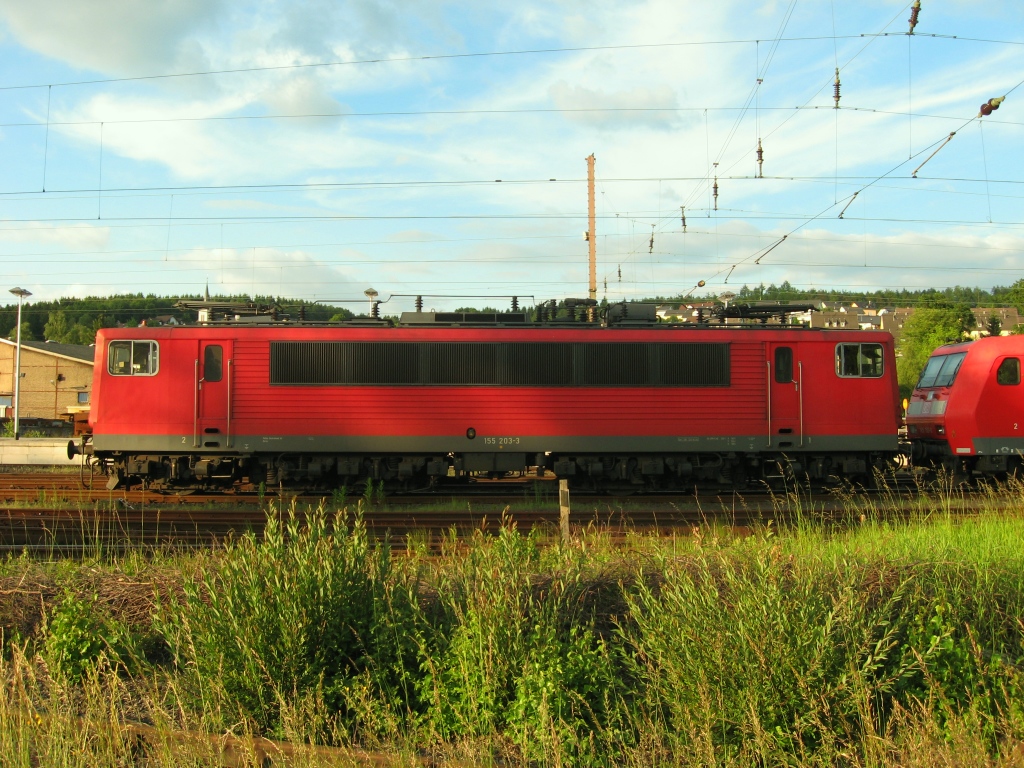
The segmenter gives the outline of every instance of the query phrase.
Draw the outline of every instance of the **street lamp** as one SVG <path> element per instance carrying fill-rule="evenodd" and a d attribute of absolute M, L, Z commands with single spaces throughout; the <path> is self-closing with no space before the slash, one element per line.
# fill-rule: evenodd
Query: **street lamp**
<path fill-rule="evenodd" d="M 15 374 L 14 389 L 14 438 L 19 440 L 19 418 L 20 372 L 21 342 L 22 308 L 24 299 L 32 295 L 28 290 L 17 287 L 8 291 L 19 298 L 18 312 L 17 317 Z"/>
<path fill-rule="evenodd" d="M 370 305 L 370 317 L 374 316 L 374 305 L 376 297 L 379 295 L 377 291 L 371 287 L 364 291 L 364 295 L 369 299 Z"/>

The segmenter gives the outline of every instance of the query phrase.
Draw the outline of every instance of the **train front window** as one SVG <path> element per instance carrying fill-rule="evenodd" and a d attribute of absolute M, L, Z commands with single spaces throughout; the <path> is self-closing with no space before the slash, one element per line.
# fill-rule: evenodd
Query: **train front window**
<path fill-rule="evenodd" d="M 1019 385 L 1021 380 L 1020 371 L 1020 362 L 1019 358 L 1014 357 L 1004 359 L 1000 364 L 997 370 L 996 378 L 999 385 Z"/>
<path fill-rule="evenodd" d="M 966 356 L 966 352 L 947 355 L 943 364 L 936 375 L 934 386 L 939 387 L 944 387 L 951 386 L 963 361 Z"/>
<path fill-rule="evenodd" d="M 113 375 L 124 376 L 138 375 L 149 376 L 157 374 L 159 366 L 159 347 L 156 341 L 111 341 L 108 348 L 108 372 Z"/>
<path fill-rule="evenodd" d="M 882 345 L 875 343 L 849 343 L 836 345 L 836 374 L 841 377 L 864 377 L 877 378 L 883 376 L 883 362 Z"/>
<path fill-rule="evenodd" d="M 936 356 L 930 358 L 922 372 L 916 388 L 925 388 L 933 386 L 940 367 L 941 368 L 946 356 Z"/>
<path fill-rule="evenodd" d="M 952 384 L 963 360 L 967 352 L 961 352 L 952 354 L 933 356 L 926 365 L 917 384 L 917 388 L 944 387 Z"/>

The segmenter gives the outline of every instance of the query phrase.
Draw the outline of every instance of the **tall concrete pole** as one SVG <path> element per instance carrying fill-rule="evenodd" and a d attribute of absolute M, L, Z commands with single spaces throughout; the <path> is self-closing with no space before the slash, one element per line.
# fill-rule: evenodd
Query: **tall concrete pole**
<path fill-rule="evenodd" d="M 15 361 L 13 413 L 14 419 L 14 437 L 17 441 L 20 437 L 19 405 L 20 395 L 20 382 L 21 374 L 20 370 L 21 356 L 21 339 L 22 309 L 24 298 L 32 295 L 30 291 L 17 287 L 8 291 L 17 296 L 19 300 L 17 319 L 16 346 L 16 357 Z"/>
<path fill-rule="evenodd" d="M 589 254 L 589 299 L 596 300 L 597 294 L 596 267 L 596 224 L 595 201 L 595 155 L 592 154 L 586 158 L 588 167 L 588 232 Z"/>

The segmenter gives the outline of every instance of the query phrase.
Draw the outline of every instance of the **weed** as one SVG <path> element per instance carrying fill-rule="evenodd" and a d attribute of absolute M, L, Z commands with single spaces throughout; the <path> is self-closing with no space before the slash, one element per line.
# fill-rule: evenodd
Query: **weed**
<path fill-rule="evenodd" d="M 347 486 L 344 485 L 340 487 L 332 490 L 332 507 L 336 510 L 344 510 L 347 504 L 348 490 Z"/>
<path fill-rule="evenodd" d="M 71 681 L 81 680 L 84 675 L 96 667 L 102 657 L 106 656 L 114 662 L 127 662 L 133 655 L 133 639 L 119 622 L 98 615 L 91 606 L 72 593 L 66 592 L 61 602 L 54 608 L 47 625 L 47 632 L 44 648 L 44 654 L 50 667 L 58 677 Z"/>

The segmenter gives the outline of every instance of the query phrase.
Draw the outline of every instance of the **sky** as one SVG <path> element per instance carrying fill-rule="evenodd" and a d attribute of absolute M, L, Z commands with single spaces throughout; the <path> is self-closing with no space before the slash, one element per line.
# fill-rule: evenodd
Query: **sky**
<path fill-rule="evenodd" d="M 412 307 L 413 295 L 423 295 L 425 309 L 521 304 L 588 295 L 587 155 L 595 155 L 597 295 L 610 301 L 658 296 L 719 295 L 766 283 L 841 290 L 1009 285 L 1024 276 L 1024 5 L 1015 0 L 924 0 L 910 35 L 911 2 L 798 0 L 527 0 L 503 4 L 468 0 L 0 0 L 0 253 L 7 282 L 42 300 L 127 293 L 272 295 L 362 308 L 372 287 L 390 315 Z M 1003 95 L 999 109 L 979 117 L 980 104 Z"/>

